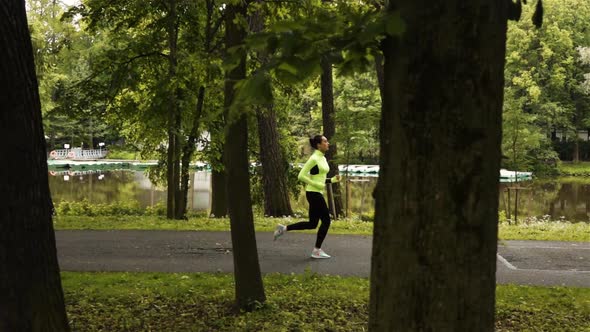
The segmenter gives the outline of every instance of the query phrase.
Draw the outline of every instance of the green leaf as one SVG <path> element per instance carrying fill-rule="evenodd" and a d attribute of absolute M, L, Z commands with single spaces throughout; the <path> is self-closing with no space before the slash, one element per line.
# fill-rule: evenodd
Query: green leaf
<path fill-rule="evenodd" d="M 271 30 L 279 33 L 290 32 L 296 30 L 300 30 L 305 28 L 303 25 L 297 22 L 293 21 L 281 21 L 277 23 L 276 23 L 272 26 Z"/>
<path fill-rule="evenodd" d="M 233 107 L 241 106 L 245 104 L 261 104 L 270 103 L 273 98 L 270 78 L 265 72 L 259 72 L 237 83 L 236 86 L 237 91 L 236 98 L 232 106 Z"/>
<path fill-rule="evenodd" d="M 270 39 L 275 36 L 274 35 L 269 33 L 258 33 L 250 35 L 247 39 L 247 45 L 252 49 L 257 50 L 261 50 L 265 49 Z"/>
<path fill-rule="evenodd" d="M 298 71 L 297 67 L 290 64 L 286 62 L 282 62 L 278 67 L 279 70 L 283 70 L 288 72 L 292 74 L 293 75 L 297 75 Z"/>

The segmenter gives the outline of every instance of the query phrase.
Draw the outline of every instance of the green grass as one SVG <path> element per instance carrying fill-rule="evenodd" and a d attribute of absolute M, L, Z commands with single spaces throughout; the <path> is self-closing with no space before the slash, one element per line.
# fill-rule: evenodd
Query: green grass
<path fill-rule="evenodd" d="M 54 217 L 54 225 L 56 229 L 83 229 L 104 230 L 119 229 L 136 230 L 140 229 L 149 230 L 184 230 L 207 231 L 230 231 L 230 223 L 228 218 L 218 218 L 196 217 L 185 220 L 169 220 L 164 217 L 158 216 L 130 216 L 126 215 L 118 216 L 58 216 Z M 331 222 L 330 232 L 334 234 L 357 234 L 368 235 L 372 234 L 373 226 L 372 222 L 339 220 Z M 289 224 L 303 220 L 306 218 L 255 218 L 254 222 L 256 231 L 268 232 L 273 231 L 278 223 Z M 304 231 L 312 233 L 318 232 L 316 230 Z"/>
<path fill-rule="evenodd" d="M 578 222 L 579 223 L 559 222 L 537 222 L 537 223 L 510 225 L 503 223 L 499 224 L 499 238 L 503 240 L 534 240 L 557 241 L 573 241 L 586 242 L 590 241 L 590 223 Z"/>
<path fill-rule="evenodd" d="M 187 220 L 169 220 L 160 216 L 131 216 L 127 215 L 117 216 L 58 216 L 54 217 L 54 228 L 60 230 L 74 229 L 111 230 L 115 229 L 124 230 L 172 230 L 183 231 L 187 230 L 200 231 L 230 231 L 229 219 L 225 218 L 218 219 L 203 217 L 194 217 Z M 503 240 L 541 240 L 564 241 L 590 241 L 590 223 L 544 222 L 539 223 L 511 225 L 504 223 L 499 224 L 499 238 Z M 338 220 L 332 222 L 330 233 L 339 234 L 373 235 L 373 223 L 356 220 Z M 277 223 L 288 224 L 302 220 L 304 218 L 255 218 L 255 230 L 263 232 L 273 231 Z M 304 232 L 315 233 L 316 229 Z"/>
<path fill-rule="evenodd" d="M 558 171 L 561 176 L 590 176 L 590 162 L 581 162 L 577 163 L 567 162 L 561 162 L 558 166 Z"/>
<path fill-rule="evenodd" d="M 507 285 L 496 287 L 496 331 L 590 331 L 590 288 L 540 287 Z"/>
<path fill-rule="evenodd" d="M 324 276 L 308 273 L 301 275 L 289 275 L 271 274 L 264 277 L 267 302 L 256 311 L 249 313 L 236 313 L 232 306 L 234 295 L 233 276 L 225 274 L 105 273 L 83 273 L 63 272 L 62 278 L 68 314 L 73 330 L 80 331 L 301 331 L 367 331 L 369 282 L 366 278 Z M 590 289 L 529 287 L 519 286 L 497 286 L 497 318 L 496 327 L 498 331 L 588 331 L 590 327 Z"/>

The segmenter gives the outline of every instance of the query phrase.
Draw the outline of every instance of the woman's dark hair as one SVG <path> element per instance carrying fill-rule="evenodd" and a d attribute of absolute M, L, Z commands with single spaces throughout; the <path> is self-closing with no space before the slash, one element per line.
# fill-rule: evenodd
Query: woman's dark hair
<path fill-rule="evenodd" d="M 317 135 L 315 136 L 309 140 L 310 144 L 312 148 L 317 149 L 317 145 L 320 144 L 321 144 L 323 136 L 321 135 Z"/>

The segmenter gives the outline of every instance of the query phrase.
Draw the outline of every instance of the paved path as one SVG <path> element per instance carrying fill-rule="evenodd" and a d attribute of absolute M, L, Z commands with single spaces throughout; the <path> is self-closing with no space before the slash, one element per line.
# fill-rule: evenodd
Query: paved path
<path fill-rule="evenodd" d="M 142 271 L 165 272 L 233 272 L 230 232 L 154 231 L 87 231 L 56 231 L 59 262 L 63 271 Z M 497 274 L 497 283 L 506 284 L 540 285 L 551 286 L 556 285 L 590 287 L 590 242 L 507 241 L 503 241 L 498 247 Z M 368 277 L 370 272 L 371 236 L 328 235 L 323 249 L 334 256 L 327 260 L 315 260 L 308 258 L 315 239 L 315 234 L 290 233 L 273 243 L 271 233 L 257 233 L 257 242 L 262 272 L 301 273 L 307 270 L 322 274 Z"/>

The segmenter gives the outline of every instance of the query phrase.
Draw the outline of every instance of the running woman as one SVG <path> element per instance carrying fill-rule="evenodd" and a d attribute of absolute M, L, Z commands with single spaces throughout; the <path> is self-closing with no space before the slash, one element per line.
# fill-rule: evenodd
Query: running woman
<path fill-rule="evenodd" d="M 317 135 L 310 139 L 310 145 L 315 150 L 298 174 L 298 179 L 306 184 L 306 197 L 309 204 L 309 221 L 304 221 L 293 224 L 287 226 L 279 224 L 274 233 L 274 241 L 288 231 L 296 230 L 315 229 L 318 225 L 319 220 L 321 220 L 321 224 L 318 231 L 315 245 L 310 257 L 319 259 L 324 258 L 330 258 L 331 256 L 325 253 L 321 248 L 323 242 L 326 236 L 331 223 L 330 218 L 329 210 L 323 195 L 323 192 L 327 183 L 338 183 L 341 179 L 340 175 L 331 178 L 327 178 L 327 174 L 329 170 L 329 165 L 324 155 L 329 149 L 329 143 L 326 137 L 321 135 Z"/>

